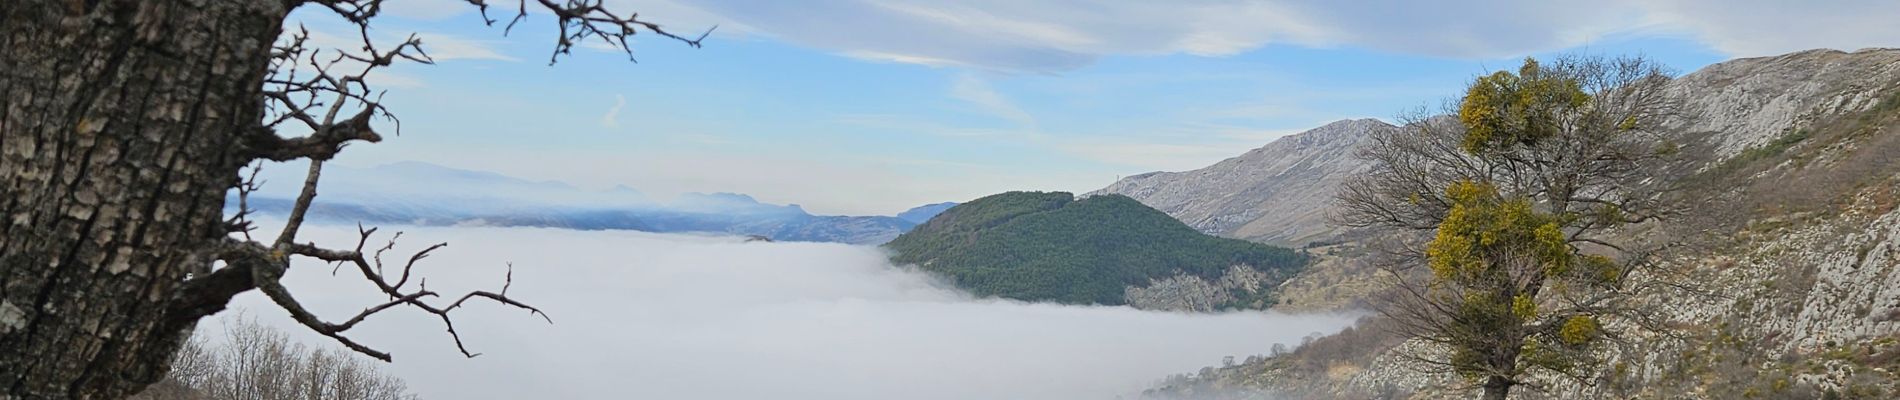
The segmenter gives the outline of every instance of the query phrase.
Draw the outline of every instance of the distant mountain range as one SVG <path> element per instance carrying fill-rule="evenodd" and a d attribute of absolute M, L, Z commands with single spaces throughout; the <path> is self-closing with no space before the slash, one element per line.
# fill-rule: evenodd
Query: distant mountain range
<path fill-rule="evenodd" d="M 893 216 L 823 216 L 810 214 L 797 205 L 764 204 L 747 195 L 734 193 L 688 193 L 666 202 L 655 201 L 639 191 L 623 186 L 603 191 L 584 190 L 559 181 L 531 181 L 489 172 L 458 169 L 420 162 L 401 162 L 366 168 L 326 166 L 319 196 L 312 206 L 310 218 L 321 221 L 389 224 L 546 227 L 589 230 L 618 229 L 657 232 L 697 232 L 760 236 L 779 241 L 804 241 L 878 244 L 886 242 L 956 203 L 937 203 L 918 207 Z M 261 214 L 282 216 L 291 207 L 302 169 L 282 166 L 265 170 L 265 190 L 250 196 L 249 207 Z M 235 192 L 227 207 L 236 206 Z"/>
<path fill-rule="evenodd" d="M 946 210 L 957 205 L 959 203 L 951 202 L 943 202 L 916 207 L 900 213 L 895 217 L 917 224 L 921 224 L 925 222 Z"/>

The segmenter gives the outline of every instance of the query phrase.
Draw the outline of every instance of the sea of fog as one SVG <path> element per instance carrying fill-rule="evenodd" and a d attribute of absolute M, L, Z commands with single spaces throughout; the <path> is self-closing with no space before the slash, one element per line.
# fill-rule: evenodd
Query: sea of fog
<path fill-rule="evenodd" d="M 1221 363 L 1222 357 L 1262 354 L 1275 343 L 1297 344 L 1303 336 L 1337 331 L 1350 323 L 1351 316 L 1259 313 L 1189 314 L 1141 311 L 1125 307 L 1071 306 L 973 298 L 920 273 L 891 266 L 876 247 L 813 243 L 746 243 L 736 238 L 611 231 L 580 231 L 532 228 L 410 228 L 386 259 L 394 263 L 434 241 L 451 243 L 418 265 L 431 290 L 447 293 L 473 289 L 499 290 L 509 261 L 515 266 L 510 295 L 543 308 L 554 318 L 551 324 L 520 310 L 478 301 L 455 313 L 457 328 L 476 359 L 463 358 L 434 316 L 407 309 L 378 315 L 349 333 L 360 342 L 393 353 L 394 363 L 384 369 L 407 380 L 415 392 L 429 399 L 872 399 L 1127 399 L 1163 377 Z M 385 299 L 347 267 L 333 275 L 331 266 L 307 260 L 295 264 L 286 281 L 305 306 L 335 321 Z M 290 332 L 305 344 L 341 347 L 299 327 L 255 290 L 235 299 L 235 311 Z M 301 238 L 331 247 L 354 247 L 356 227 L 306 225 Z M 200 332 L 215 341 L 220 330 L 217 321 L 201 324 Z M 380 247 L 384 234 L 367 247 Z"/>

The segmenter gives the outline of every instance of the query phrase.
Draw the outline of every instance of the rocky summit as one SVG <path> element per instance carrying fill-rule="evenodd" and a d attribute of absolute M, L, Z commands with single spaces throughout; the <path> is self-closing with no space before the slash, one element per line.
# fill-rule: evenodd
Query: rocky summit
<path fill-rule="evenodd" d="M 1372 118 L 1340 121 L 1273 141 L 1265 146 L 1201 169 L 1179 172 L 1154 172 L 1126 177 L 1092 194 L 1116 194 L 1125 195 L 1166 213 L 1206 233 L 1284 246 L 1295 247 L 1337 236 L 1342 230 L 1327 223 L 1327 212 L 1336 189 L 1347 178 L 1366 169 L 1367 163 L 1354 157 L 1353 152 L 1374 131 L 1396 129 L 1391 125 Z"/>

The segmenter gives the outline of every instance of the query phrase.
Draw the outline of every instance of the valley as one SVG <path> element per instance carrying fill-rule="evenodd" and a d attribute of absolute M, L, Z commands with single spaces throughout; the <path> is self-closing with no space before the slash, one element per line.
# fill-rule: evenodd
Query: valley
<path fill-rule="evenodd" d="M 1431 346 L 1386 332 L 1388 322 L 1374 312 L 1399 278 L 1375 266 L 1383 244 L 1403 236 L 1338 225 L 1335 195 L 1351 177 L 1368 173 L 1371 163 L 1357 158 L 1370 137 L 1413 128 L 1370 119 L 1340 121 L 1282 138 L 1202 169 L 1132 175 L 1081 197 L 1062 192 L 1008 192 L 962 202 L 926 205 L 894 216 L 813 216 L 794 206 L 769 205 L 735 194 L 692 195 L 672 204 L 652 202 L 629 190 L 541 199 L 479 200 L 420 196 L 409 205 L 371 207 L 344 194 L 315 208 L 320 218 L 443 226 L 534 227 L 757 235 L 775 240 L 881 245 L 894 269 L 913 268 L 980 298 L 1217 314 L 1244 310 L 1366 316 L 1345 332 L 1271 355 L 1268 342 L 1237 354 L 1263 355 L 1167 380 L 1145 393 L 1152 398 L 1429 398 L 1469 394 L 1461 379 L 1405 359 Z M 1659 144 L 1680 153 L 1682 162 L 1644 172 L 1691 202 L 1664 223 L 1632 226 L 1619 236 L 1670 243 L 1654 282 L 1677 288 L 1634 298 L 1657 308 L 1671 330 L 1629 330 L 1643 338 L 1603 352 L 1604 364 L 1586 370 L 1588 385 L 1552 376 L 1537 376 L 1544 389 L 1525 398 L 1827 396 L 1870 399 L 1896 392 L 1900 297 L 1892 233 L 1900 164 L 1900 50 L 1817 51 L 1720 63 L 1672 80 L 1666 96 L 1680 104 Z M 552 191 L 582 193 L 558 183 L 538 183 L 436 167 L 421 171 L 473 176 Z M 282 209 L 284 200 L 265 197 L 251 201 L 265 215 Z"/>

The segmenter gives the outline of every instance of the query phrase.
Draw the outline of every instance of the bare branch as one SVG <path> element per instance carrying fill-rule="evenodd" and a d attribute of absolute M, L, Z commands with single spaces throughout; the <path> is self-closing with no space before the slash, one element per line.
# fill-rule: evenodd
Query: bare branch
<path fill-rule="evenodd" d="M 307 5 L 319 6 L 355 26 L 359 45 L 351 48 L 313 48 L 309 30 L 299 25 L 270 47 L 269 71 L 262 81 L 263 119 L 249 129 L 238 144 L 254 164 L 249 175 L 234 178 L 232 186 L 237 192 L 238 211 L 224 222 L 227 233 L 241 233 L 244 239 L 226 239 L 217 249 L 201 252 L 208 265 L 220 260 L 224 266 L 188 278 L 166 307 L 168 320 L 180 327 L 224 309 L 233 295 L 258 288 L 301 324 L 360 353 L 387 361 L 391 356 L 350 339 L 345 333 L 372 316 L 396 308 L 413 308 L 436 315 L 464 355 L 473 358 L 455 328 L 451 313 L 472 301 L 488 301 L 525 310 L 552 322 L 542 310 L 508 296 L 514 267 L 510 263 L 500 291 L 468 291 L 445 303 L 430 303 L 443 297 L 427 288 L 424 279 L 413 273 L 419 262 L 448 244 L 438 243 L 411 254 L 396 271 L 387 271 L 382 257 L 403 234 L 392 234 L 385 245 L 369 253 L 363 251 L 377 229 L 358 227 L 359 239 L 352 250 L 331 249 L 300 241 L 298 235 L 314 204 L 324 162 L 335 157 L 347 145 L 357 142 L 379 143 L 384 137 L 371 123 L 379 117 L 394 123 L 398 135 L 402 124 L 382 102 L 383 92 L 370 87 L 371 74 L 400 62 L 434 63 L 415 33 L 392 45 L 380 44 L 370 33 L 372 23 L 380 14 L 383 0 L 289 0 L 285 5 L 291 9 Z M 507 23 L 509 28 L 527 17 L 530 7 L 554 14 L 559 32 L 550 64 L 582 40 L 599 39 L 633 57 L 629 39 L 638 33 L 650 33 L 698 48 L 713 29 L 694 37 L 676 35 L 634 13 L 622 13 L 607 8 L 602 0 L 523 0 L 515 0 L 515 16 Z M 387 299 L 335 324 L 307 311 L 281 282 L 295 255 L 333 263 L 332 275 L 351 264 Z M 260 187 L 256 177 L 262 160 L 288 161 L 301 159 L 310 163 L 283 230 L 269 244 L 251 239 L 249 196 Z M 489 0 L 464 0 L 480 9 L 489 26 L 498 21 L 488 17 Z M 419 284 L 409 289 L 412 278 Z"/>
<path fill-rule="evenodd" d="M 633 13 L 621 16 L 604 5 L 605 0 L 534 0 L 537 7 L 554 15 L 559 31 L 556 44 L 549 59 L 550 65 L 556 63 L 561 55 L 571 54 L 572 47 L 578 43 L 592 39 L 596 39 L 628 55 L 630 61 L 635 61 L 629 39 L 643 31 L 684 43 L 695 48 L 701 47 L 703 40 L 718 27 L 714 26 L 695 37 L 690 38 L 672 33 L 655 23 L 639 19 L 639 14 Z M 526 18 L 530 9 L 529 0 L 516 0 L 515 13 L 504 27 L 504 34 L 511 32 L 515 25 Z M 485 21 L 492 26 L 497 21 L 488 15 L 491 0 L 465 0 L 470 4 L 478 7 Z"/>

